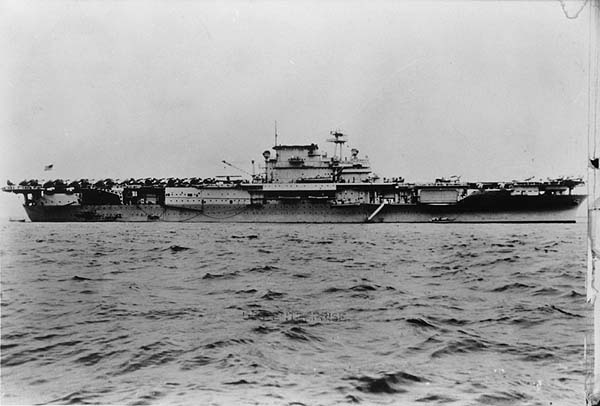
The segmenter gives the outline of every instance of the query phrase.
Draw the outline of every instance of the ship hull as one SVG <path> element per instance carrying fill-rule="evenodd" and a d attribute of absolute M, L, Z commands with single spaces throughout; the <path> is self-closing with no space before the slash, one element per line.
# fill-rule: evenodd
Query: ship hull
<path fill-rule="evenodd" d="M 24 206 L 30 221 L 37 222 L 202 222 L 268 223 L 448 223 L 574 223 L 578 207 L 586 197 L 582 195 L 569 195 L 548 197 L 515 196 L 504 199 L 469 199 L 463 203 L 447 205 L 407 204 L 390 203 L 386 204 L 333 204 L 327 201 L 300 200 L 296 201 L 276 201 L 249 205 L 227 204 L 172 206 L 154 204 L 136 205 Z"/>

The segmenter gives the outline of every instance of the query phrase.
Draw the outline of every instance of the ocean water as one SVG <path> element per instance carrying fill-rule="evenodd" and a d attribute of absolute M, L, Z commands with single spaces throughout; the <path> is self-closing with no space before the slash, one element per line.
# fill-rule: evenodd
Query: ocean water
<path fill-rule="evenodd" d="M 584 404 L 584 336 L 592 321 L 585 303 L 584 280 L 586 261 L 585 224 L 480 224 L 260 225 L 143 223 L 56 224 L 12 223 L 1 225 L 1 404 L 25 403 L 341 405 L 345 404 L 576 405 Z"/>

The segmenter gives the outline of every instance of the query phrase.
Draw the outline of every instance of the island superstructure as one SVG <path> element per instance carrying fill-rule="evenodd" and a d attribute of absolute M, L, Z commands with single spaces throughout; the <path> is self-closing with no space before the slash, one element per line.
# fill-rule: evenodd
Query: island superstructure
<path fill-rule="evenodd" d="M 347 136 L 335 130 L 329 140 L 335 144 L 335 153 L 329 158 L 316 144 L 294 145 L 277 145 L 263 153 L 264 167 L 248 181 L 234 177 L 200 178 L 131 179 L 121 182 L 109 179 L 93 182 L 84 179 L 72 182 L 57 180 L 40 184 L 34 180 L 24 181 L 17 185 L 10 183 L 1 190 L 23 195 L 25 211 L 32 222 L 73 222 L 90 221 L 143 222 L 156 221 L 179 222 L 265 222 L 288 223 L 336 223 L 487 222 L 574 222 L 578 207 L 585 200 L 585 194 L 574 192 L 584 182 L 580 179 L 565 178 L 543 181 L 461 182 L 459 178 L 437 179 L 430 183 L 406 183 L 403 178 L 381 179 L 372 173 L 368 158 L 359 156 L 359 151 L 353 148 L 349 156 L 341 156 Z"/>

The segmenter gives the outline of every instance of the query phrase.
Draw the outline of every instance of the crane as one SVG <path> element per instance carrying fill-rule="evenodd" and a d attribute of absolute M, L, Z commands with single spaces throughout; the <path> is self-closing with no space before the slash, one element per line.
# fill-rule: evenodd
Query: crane
<path fill-rule="evenodd" d="M 251 173 L 232 164 L 224 160 L 222 160 L 222 163 L 239 171 L 246 174 L 251 176 L 253 180 L 255 178 L 255 174 Z M 254 168 L 254 161 L 252 161 L 253 166 Z"/>

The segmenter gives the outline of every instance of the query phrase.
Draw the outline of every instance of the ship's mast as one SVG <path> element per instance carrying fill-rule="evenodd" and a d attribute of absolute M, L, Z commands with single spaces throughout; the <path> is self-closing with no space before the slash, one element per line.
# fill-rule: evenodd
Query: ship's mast
<path fill-rule="evenodd" d="M 338 147 L 339 145 L 339 159 L 341 162 L 342 158 L 342 151 L 343 143 L 344 145 L 347 141 L 347 136 L 344 134 L 338 131 L 330 131 L 330 135 L 331 135 L 335 138 L 330 138 L 326 141 L 331 142 L 335 144 L 334 149 L 334 158 L 337 154 Z"/>

